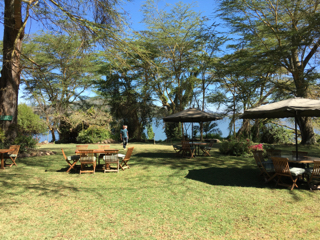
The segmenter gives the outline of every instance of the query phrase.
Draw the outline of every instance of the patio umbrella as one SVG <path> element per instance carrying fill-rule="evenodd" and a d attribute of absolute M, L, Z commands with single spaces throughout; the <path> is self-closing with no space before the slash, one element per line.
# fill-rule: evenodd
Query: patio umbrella
<path fill-rule="evenodd" d="M 221 119 L 223 118 L 215 114 L 209 113 L 199 110 L 195 108 L 190 108 L 174 114 L 173 114 L 163 118 L 164 122 L 205 122 L 217 120 Z"/>
<path fill-rule="evenodd" d="M 298 157 L 297 131 L 297 120 L 296 122 L 298 116 L 311 117 L 320 117 L 320 100 L 317 100 L 297 97 L 269 104 L 246 110 L 239 118 L 245 119 L 268 118 L 280 118 L 295 117 L 295 129 L 296 151 L 296 156 Z"/>

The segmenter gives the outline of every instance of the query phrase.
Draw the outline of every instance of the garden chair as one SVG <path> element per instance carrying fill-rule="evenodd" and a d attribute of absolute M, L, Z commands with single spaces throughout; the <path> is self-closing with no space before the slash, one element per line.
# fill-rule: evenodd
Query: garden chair
<path fill-rule="evenodd" d="M 100 145 L 99 144 L 98 149 L 102 149 L 102 150 L 110 148 L 110 145 Z M 106 154 L 102 153 L 100 154 L 99 154 L 98 159 L 98 163 L 100 166 L 100 159 L 104 157 L 105 155 Z"/>
<path fill-rule="evenodd" d="M 80 174 L 83 173 L 95 173 L 96 165 L 96 158 L 94 155 L 94 154 L 93 150 L 79 150 L 80 152 L 80 160 L 79 160 L 81 164 Z M 92 165 L 92 169 L 88 169 L 88 165 Z"/>
<path fill-rule="evenodd" d="M 117 154 L 114 154 L 110 155 L 104 155 L 103 159 L 105 162 L 105 166 L 104 173 L 107 172 L 117 172 L 118 174 L 119 170 L 119 159 Z M 110 165 L 111 164 L 115 164 L 117 165 L 116 169 L 111 168 Z"/>
<path fill-rule="evenodd" d="M 76 151 L 81 150 L 87 150 L 89 145 L 76 145 Z M 78 153 L 78 155 L 79 155 L 79 154 Z"/>
<path fill-rule="evenodd" d="M 307 169 L 306 171 L 309 177 L 308 178 L 308 184 L 310 188 L 310 190 L 317 189 L 320 182 L 320 161 L 318 160 L 314 160 L 314 165 L 312 169 Z"/>
<path fill-rule="evenodd" d="M 177 153 L 175 155 L 177 156 L 181 154 L 182 151 L 182 147 L 178 145 L 173 145 L 174 151 Z"/>
<path fill-rule="evenodd" d="M 3 159 L 4 157 L 5 166 L 7 166 L 12 167 L 13 165 L 17 166 L 16 162 L 16 158 L 17 159 L 20 147 L 20 145 L 12 145 L 8 148 L 11 149 L 12 149 L 12 151 L 5 154 L 4 153 Z M 8 164 L 5 162 L 8 160 L 9 160 L 13 163 Z"/>
<path fill-rule="evenodd" d="M 279 185 L 286 186 L 290 188 L 290 190 L 293 190 L 294 186 L 298 188 L 297 181 L 299 177 L 303 177 L 301 176 L 305 173 L 305 169 L 301 168 L 293 167 L 294 168 L 289 168 L 288 158 L 277 157 L 273 157 L 271 158 L 274 166 L 275 172 L 276 177 L 277 175 L 278 180 L 276 184 L 276 186 Z M 281 179 L 283 177 L 291 178 L 292 184 L 287 184 L 282 182 Z"/>
<path fill-rule="evenodd" d="M 262 175 L 263 176 L 266 183 L 270 181 L 276 176 L 274 170 L 274 168 L 272 162 L 267 161 L 263 161 L 263 151 L 253 151 L 254 158 L 258 167 L 260 171 L 260 175 Z"/>
<path fill-rule="evenodd" d="M 129 147 L 125 155 L 123 154 L 117 154 L 118 158 L 120 158 L 122 160 L 119 166 L 120 166 L 120 167 L 123 171 L 126 168 L 130 169 L 128 168 L 130 168 L 128 164 L 128 160 L 129 161 L 133 151 L 134 147 L 131 147 L 130 149 Z"/>
<path fill-rule="evenodd" d="M 195 153 L 195 147 L 191 147 L 189 141 L 182 141 L 182 154 L 184 157 L 186 153 L 190 154 L 190 158 L 193 158 Z"/>
<path fill-rule="evenodd" d="M 210 141 L 210 142 L 209 144 L 204 146 L 200 146 L 200 148 L 202 151 L 204 156 L 211 156 L 210 153 L 209 153 L 213 146 L 214 142 L 215 141 Z"/>
<path fill-rule="evenodd" d="M 63 149 L 61 149 L 63 155 L 65 159 L 69 166 L 69 170 L 68 168 L 67 173 L 69 173 L 71 169 L 73 169 L 76 164 L 79 160 L 80 159 L 80 155 L 72 155 L 67 157 Z"/>

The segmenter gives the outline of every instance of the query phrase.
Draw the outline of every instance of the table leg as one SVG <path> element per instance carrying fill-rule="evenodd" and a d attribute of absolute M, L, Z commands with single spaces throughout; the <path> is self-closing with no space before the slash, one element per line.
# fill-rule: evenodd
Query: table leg
<path fill-rule="evenodd" d="M 1 153 L 1 169 L 5 169 L 4 166 L 4 162 L 3 153 Z"/>

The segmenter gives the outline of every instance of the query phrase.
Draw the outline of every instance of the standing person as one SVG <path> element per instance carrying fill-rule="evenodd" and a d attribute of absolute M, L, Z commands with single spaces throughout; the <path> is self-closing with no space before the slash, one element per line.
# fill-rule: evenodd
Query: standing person
<path fill-rule="evenodd" d="M 128 142 L 129 136 L 127 128 L 127 125 L 123 125 L 123 129 L 120 130 L 120 137 L 123 142 L 123 148 L 126 149 L 126 146 Z"/>

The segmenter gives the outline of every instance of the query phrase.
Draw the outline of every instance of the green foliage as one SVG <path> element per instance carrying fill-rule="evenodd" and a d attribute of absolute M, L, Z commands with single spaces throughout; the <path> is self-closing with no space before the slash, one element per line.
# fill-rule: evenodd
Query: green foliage
<path fill-rule="evenodd" d="M 206 138 L 209 139 L 217 139 L 222 140 L 223 139 L 222 134 L 221 132 L 217 133 L 210 133 L 206 135 Z"/>
<path fill-rule="evenodd" d="M 154 139 L 154 135 L 153 128 L 151 124 L 150 123 L 147 127 L 147 135 L 149 140 L 150 140 Z"/>
<path fill-rule="evenodd" d="M 80 132 L 76 140 L 80 143 L 96 143 L 103 140 L 109 139 L 111 136 L 110 131 L 108 130 L 104 127 L 93 125 L 95 126 L 90 126 L 88 129 L 80 131 Z"/>
<path fill-rule="evenodd" d="M 32 149 L 36 148 L 36 145 L 39 141 L 40 140 L 36 138 L 31 135 L 29 135 L 19 134 L 15 139 L 13 143 L 15 145 L 20 145 L 20 149 L 19 152 L 25 152 L 29 149 Z"/>
<path fill-rule="evenodd" d="M 19 130 L 19 133 L 26 134 L 46 134 L 48 130 L 45 121 L 40 118 L 40 116 L 34 113 L 32 108 L 28 106 L 25 104 L 19 104 L 18 109 L 18 117 L 17 122 Z"/>
<path fill-rule="evenodd" d="M 294 137 L 292 131 L 281 126 L 273 125 L 267 125 L 263 127 L 261 133 L 261 142 L 266 143 L 272 144 L 275 143 L 289 143 L 293 141 Z"/>
<path fill-rule="evenodd" d="M 227 141 L 222 142 L 219 148 L 219 151 L 223 154 L 228 155 L 239 156 L 250 153 L 251 149 L 250 148 L 251 144 L 249 140 L 243 140 L 245 139 L 240 140 L 234 139 L 230 139 Z"/>
<path fill-rule="evenodd" d="M 2 144 L 5 140 L 6 139 L 5 134 L 5 130 L 4 132 L 2 128 L 0 128 L 0 142 L 2 142 Z"/>

